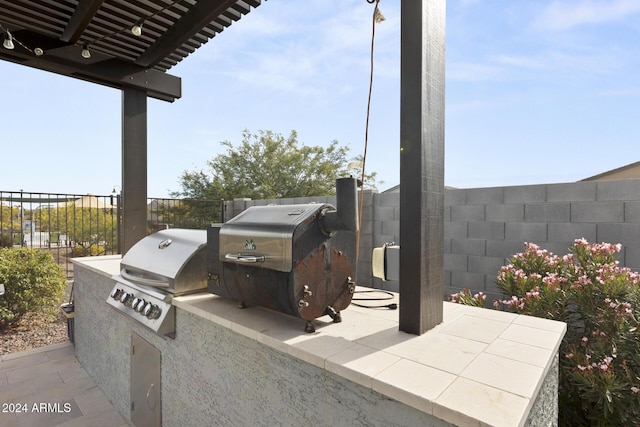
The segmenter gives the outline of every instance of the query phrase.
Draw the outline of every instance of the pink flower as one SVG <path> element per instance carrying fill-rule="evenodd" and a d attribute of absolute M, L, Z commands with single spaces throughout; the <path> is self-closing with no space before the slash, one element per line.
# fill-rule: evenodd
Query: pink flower
<path fill-rule="evenodd" d="M 588 343 L 588 339 L 586 336 L 582 338 L 582 342 L 586 343 L 587 341 Z"/>
<path fill-rule="evenodd" d="M 636 393 L 640 392 L 640 388 L 633 386 L 635 387 L 631 387 L 631 390 L 632 392 L 638 394 Z"/>
<path fill-rule="evenodd" d="M 564 356 L 568 359 L 572 359 L 574 356 L 574 354 L 573 353 L 569 353 Z"/>
<path fill-rule="evenodd" d="M 484 292 L 478 292 L 480 293 L 476 293 L 473 297 L 473 299 L 482 299 L 483 301 L 487 298 L 486 297 L 483 293 Z"/>

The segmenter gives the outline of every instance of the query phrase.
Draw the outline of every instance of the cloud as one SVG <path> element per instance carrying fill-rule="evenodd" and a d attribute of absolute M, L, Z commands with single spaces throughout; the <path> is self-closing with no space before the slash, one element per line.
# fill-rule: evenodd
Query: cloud
<path fill-rule="evenodd" d="M 620 21 L 632 15 L 640 13 L 640 1 L 636 0 L 583 0 L 579 1 L 555 0 L 545 8 L 539 16 L 534 20 L 533 24 L 534 28 L 546 31 L 562 31 L 585 25 L 594 25 Z"/>
<path fill-rule="evenodd" d="M 448 61 L 446 67 L 446 76 L 447 80 L 471 82 L 494 81 L 498 81 L 502 80 L 506 77 L 507 73 L 504 67 L 491 64 L 486 64 L 467 62 L 458 62 Z"/>
<path fill-rule="evenodd" d="M 522 69 L 537 70 L 550 70 L 557 71 L 561 70 L 584 71 L 599 74 L 605 74 L 613 70 L 619 69 L 621 65 L 614 55 L 599 55 L 594 52 L 588 54 L 564 53 L 557 51 L 550 51 L 539 54 L 529 55 L 497 55 L 492 58 L 497 63 Z"/>
<path fill-rule="evenodd" d="M 294 94 L 298 96 L 321 96 L 329 92 L 348 92 L 359 84 L 359 79 L 368 80 L 369 55 L 371 32 L 372 7 L 365 2 L 334 2 L 334 8 L 328 8 L 324 1 L 311 1 L 297 7 L 268 3 L 261 7 L 259 19 L 252 20 L 247 15 L 248 25 L 242 28 L 231 28 L 226 31 L 240 31 L 232 45 L 221 46 L 207 58 L 213 64 L 203 72 L 239 82 L 245 86 L 267 91 Z M 396 9 L 383 10 L 388 20 L 376 27 L 376 72 L 379 77 L 384 73 L 398 75 L 399 61 L 395 44 L 399 44 L 399 19 Z M 333 87 L 336 81 L 341 83 L 339 87 Z"/>
<path fill-rule="evenodd" d="M 640 96 L 640 86 L 628 86 L 621 88 L 616 89 L 604 90 L 599 92 L 600 95 L 610 97 L 636 97 Z"/>
<path fill-rule="evenodd" d="M 504 106 L 499 101 L 493 102 L 483 100 L 473 99 L 472 100 L 460 101 L 447 101 L 446 108 L 447 116 L 454 117 L 458 115 L 463 115 L 463 117 L 468 114 L 473 114 L 479 112 L 495 110 L 497 108 L 501 108 Z"/>

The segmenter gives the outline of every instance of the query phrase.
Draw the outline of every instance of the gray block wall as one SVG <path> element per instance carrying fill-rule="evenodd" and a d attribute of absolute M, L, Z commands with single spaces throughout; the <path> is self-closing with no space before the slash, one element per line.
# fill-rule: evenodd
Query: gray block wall
<path fill-rule="evenodd" d="M 618 257 L 621 265 L 640 271 L 640 179 L 619 180 L 468 189 L 445 189 L 444 292 L 446 296 L 466 288 L 487 293 L 490 302 L 500 296 L 494 282 L 499 268 L 506 263 L 510 256 L 523 250 L 524 242 L 532 242 L 559 255 L 565 255 L 575 239 L 584 237 L 590 242 L 620 243 L 624 246 Z M 399 290 L 398 281 L 384 281 L 371 277 L 371 250 L 389 242 L 401 243 L 399 232 L 399 190 L 381 193 L 366 191 L 364 200 L 360 255 L 358 263 L 358 284 L 395 291 Z M 314 201 L 322 203 L 336 203 L 333 197 L 287 199 L 287 203 L 306 203 Z M 243 200 L 244 208 L 254 204 L 283 203 L 279 200 L 259 201 Z M 229 211 L 240 208 L 236 203 L 229 206 Z"/>
<path fill-rule="evenodd" d="M 635 270 L 640 270 L 640 220 L 640 179 L 612 181 L 600 181 L 491 188 L 446 190 L 445 211 L 449 210 L 445 227 L 446 254 L 445 295 L 467 288 L 485 292 L 490 300 L 498 298 L 499 292 L 494 282 L 500 267 L 505 264 L 510 256 L 523 250 L 524 242 L 534 243 L 559 255 L 565 255 L 575 239 L 584 238 L 591 242 L 619 243 L 624 246 L 619 256 L 620 263 Z"/>

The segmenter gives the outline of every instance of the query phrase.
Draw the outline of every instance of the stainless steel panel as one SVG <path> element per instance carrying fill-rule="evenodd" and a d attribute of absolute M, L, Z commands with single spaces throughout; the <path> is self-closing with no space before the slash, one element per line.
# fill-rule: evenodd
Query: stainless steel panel
<path fill-rule="evenodd" d="M 302 204 L 300 205 L 254 206 L 249 208 L 223 225 L 220 231 L 220 242 L 219 257 L 220 261 L 265 268 L 283 272 L 291 272 L 293 265 L 293 240 L 296 229 L 305 223 L 311 222 L 326 209 L 335 209 L 329 204 Z"/>
<path fill-rule="evenodd" d="M 124 282 L 121 277 L 115 276 L 118 281 L 114 286 L 110 295 L 107 299 L 107 303 L 116 310 L 150 329 L 159 335 L 163 335 L 173 336 L 175 333 L 175 308 L 171 304 L 172 295 L 161 293 L 149 288 L 143 288 L 130 283 Z"/>
<path fill-rule="evenodd" d="M 130 413 L 133 424 L 137 427 L 161 427 L 161 352 L 136 334 L 132 332 L 131 339 L 131 378 L 130 383 L 131 409 Z"/>
<path fill-rule="evenodd" d="M 142 239 L 131 248 L 124 256 L 121 262 L 122 275 L 126 280 L 140 285 L 164 288 L 170 293 L 181 294 L 206 288 L 207 284 L 206 259 L 206 230 L 168 229 L 159 231 Z"/>

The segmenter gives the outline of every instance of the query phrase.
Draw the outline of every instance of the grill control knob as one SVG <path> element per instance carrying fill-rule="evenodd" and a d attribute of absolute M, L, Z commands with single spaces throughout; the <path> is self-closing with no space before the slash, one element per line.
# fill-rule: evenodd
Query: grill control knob
<path fill-rule="evenodd" d="M 151 311 L 152 304 L 149 302 L 147 302 L 144 306 L 141 312 L 142 315 L 148 316 L 148 315 Z"/>
<path fill-rule="evenodd" d="M 121 295 L 122 291 L 122 290 L 118 288 L 114 288 L 110 295 L 112 299 L 117 300 L 118 300 Z"/>
<path fill-rule="evenodd" d="M 123 304 L 130 306 L 131 302 L 132 295 L 125 292 L 122 292 L 121 296 L 120 297 L 120 302 Z"/>
<path fill-rule="evenodd" d="M 140 298 L 136 297 L 133 301 L 132 305 L 131 306 L 132 309 L 139 312 L 143 306 L 144 304 L 144 300 Z"/>
<path fill-rule="evenodd" d="M 157 305 L 149 303 L 147 303 L 144 308 L 142 314 L 144 315 L 151 320 L 159 318 L 160 314 L 161 314 L 161 310 Z"/>

